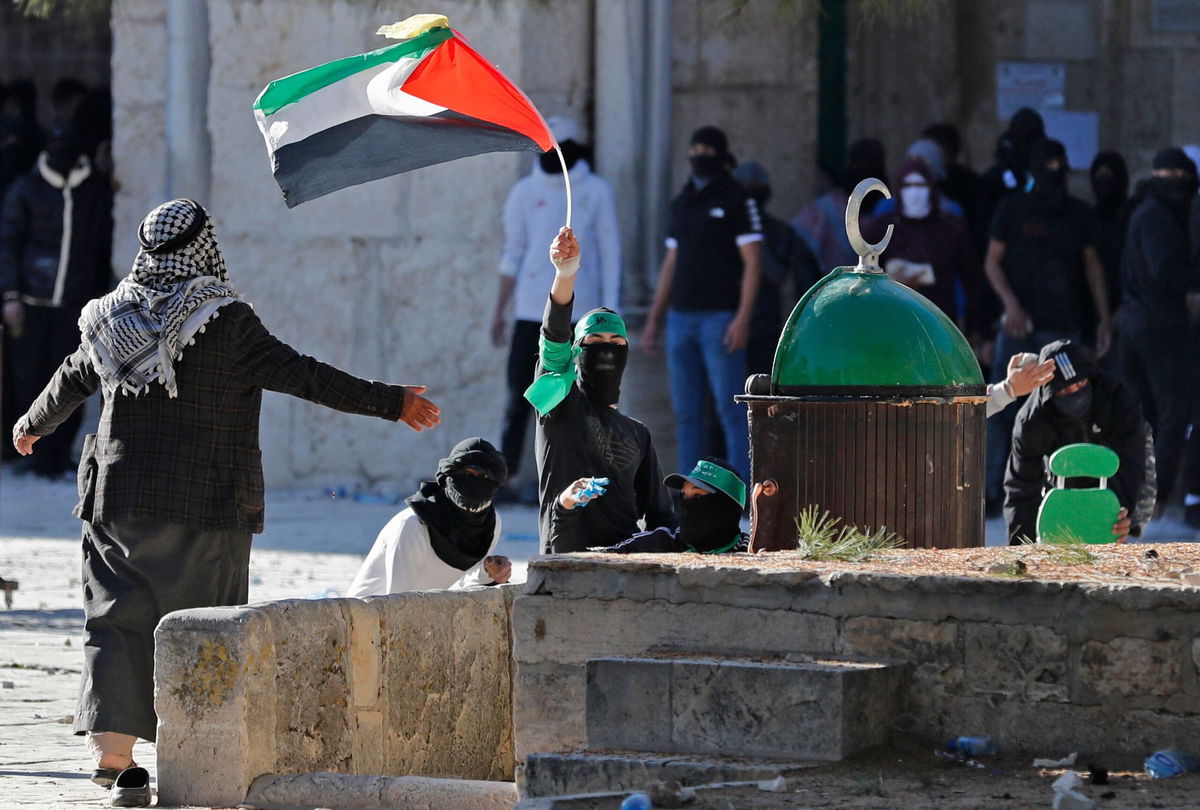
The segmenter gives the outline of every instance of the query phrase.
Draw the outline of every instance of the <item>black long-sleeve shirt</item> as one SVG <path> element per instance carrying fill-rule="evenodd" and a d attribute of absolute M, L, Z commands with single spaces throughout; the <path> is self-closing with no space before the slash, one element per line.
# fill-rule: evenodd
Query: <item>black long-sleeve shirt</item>
<path fill-rule="evenodd" d="M 561 553 L 614 544 L 639 532 L 638 520 L 644 518 L 647 530 L 663 526 L 673 529 L 678 524 L 648 428 L 640 422 L 619 412 L 616 408 L 594 404 L 575 383 L 564 400 L 537 421 L 536 449 L 539 477 L 541 549 L 545 553 Z M 573 481 L 585 477 L 608 477 L 610 481 L 605 495 L 566 519 L 572 528 L 566 532 L 560 522 L 567 513 L 557 505 L 557 498 Z M 556 305 L 549 299 L 542 324 L 543 338 L 554 343 L 571 343 L 572 305 Z M 539 362 L 538 375 L 546 372 Z"/>
<path fill-rule="evenodd" d="M 1200 268 L 1194 263 L 1190 248 L 1186 222 L 1177 217 L 1165 203 L 1151 195 L 1140 203 L 1130 219 L 1122 257 L 1122 303 L 1121 314 L 1122 326 L 1141 329 L 1170 336 L 1180 336 L 1186 333 L 1188 318 L 1186 293 L 1200 290 Z"/>
<path fill-rule="evenodd" d="M 1017 414 L 1005 480 L 1005 515 L 1010 539 L 1020 536 L 1035 537 L 1037 515 L 1049 477 L 1046 460 L 1056 450 L 1070 443 L 1085 442 L 1106 446 L 1116 452 L 1120 460 L 1119 472 L 1108 480 L 1108 486 L 1117 496 L 1119 503 L 1133 515 L 1147 475 L 1147 426 L 1143 418 L 1141 407 L 1126 385 L 1112 375 L 1097 371 L 1090 379 L 1094 397 L 1091 410 L 1085 419 L 1072 420 L 1061 416 L 1051 406 L 1050 386 L 1044 386 L 1030 395 Z"/>

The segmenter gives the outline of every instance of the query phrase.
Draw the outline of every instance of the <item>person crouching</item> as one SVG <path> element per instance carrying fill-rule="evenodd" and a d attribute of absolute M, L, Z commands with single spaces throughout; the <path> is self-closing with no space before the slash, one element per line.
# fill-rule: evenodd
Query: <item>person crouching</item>
<path fill-rule="evenodd" d="M 587 550 L 617 553 L 640 553 L 687 552 L 709 554 L 744 552 L 748 547 L 748 535 L 741 531 L 740 523 L 746 500 L 746 486 L 739 474 L 725 461 L 711 457 L 699 461 L 689 474 L 672 474 L 665 477 L 664 486 L 681 491 L 679 528 L 660 527 L 636 534 L 612 546 L 592 547 Z M 560 494 L 560 532 L 569 532 L 570 517 L 592 500 L 604 494 L 605 479 L 579 479 Z"/>
<path fill-rule="evenodd" d="M 393 517 L 380 532 L 349 589 L 348 597 L 362 597 L 407 591 L 449 589 L 507 583 L 512 567 L 507 557 L 491 555 L 501 537 L 501 521 L 493 505 L 493 498 L 508 476 L 504 456 L 491 444 L 479 437 L 462 440 L 439 462 L 435 481 L 423 481 L 417 492 L 406 499 L 407 508 Z"/>

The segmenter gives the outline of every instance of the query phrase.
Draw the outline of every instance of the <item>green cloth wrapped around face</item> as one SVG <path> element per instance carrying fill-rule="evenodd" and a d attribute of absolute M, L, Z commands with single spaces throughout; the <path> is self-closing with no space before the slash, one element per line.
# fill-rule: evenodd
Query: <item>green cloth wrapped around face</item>
<path fill-rule="evenodd" d="M 598 308 L 590 311 L 576 324 L 573 344 L 548 341 L 543 333 L 539 340 L 539 356 L 543 371 L 526 390 L 523 395 L 533 406 L 540 416 L 545 416 L 565 399 L 578 377 L 576 360 L 581 351 L 581 343 L 586 336 L 599 333 L 611 333 L 628 340 L 626 326 L 620 315 L 606 308 Z"/>

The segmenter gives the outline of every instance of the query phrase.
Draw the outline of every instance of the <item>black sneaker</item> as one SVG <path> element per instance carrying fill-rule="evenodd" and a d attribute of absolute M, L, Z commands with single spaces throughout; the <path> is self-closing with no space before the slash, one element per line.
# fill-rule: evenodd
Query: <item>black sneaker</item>
<path fill-rule="evenodd" d="M 121 771 L 112 785 L 110 797 L 111 806 L 124 808 L 135 807 L 148 807 L 151 803 L 151 795 L 148 770 L 139 766 L 134 766 Z"/>

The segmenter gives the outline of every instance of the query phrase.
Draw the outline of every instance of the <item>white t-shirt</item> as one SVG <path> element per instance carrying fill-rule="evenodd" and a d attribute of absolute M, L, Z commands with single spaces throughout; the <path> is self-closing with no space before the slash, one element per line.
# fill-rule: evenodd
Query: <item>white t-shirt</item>
<path fill-rule="evenodd" d="M 460 589 L 494 582 L 485 570 L 482 559 L 470 569 L 463 571 L 448 565 L 439 558 L 432 548 L 427 528 L 410 507 L 395 515 L 381 530 L 350 587 L 346 596 L 361 597 L 411 591 L 450 589 Z M 501 519 L 497 513 L 494 535 L 486 556 L 491 554 L 497 545 L 501 534 Z"/>

